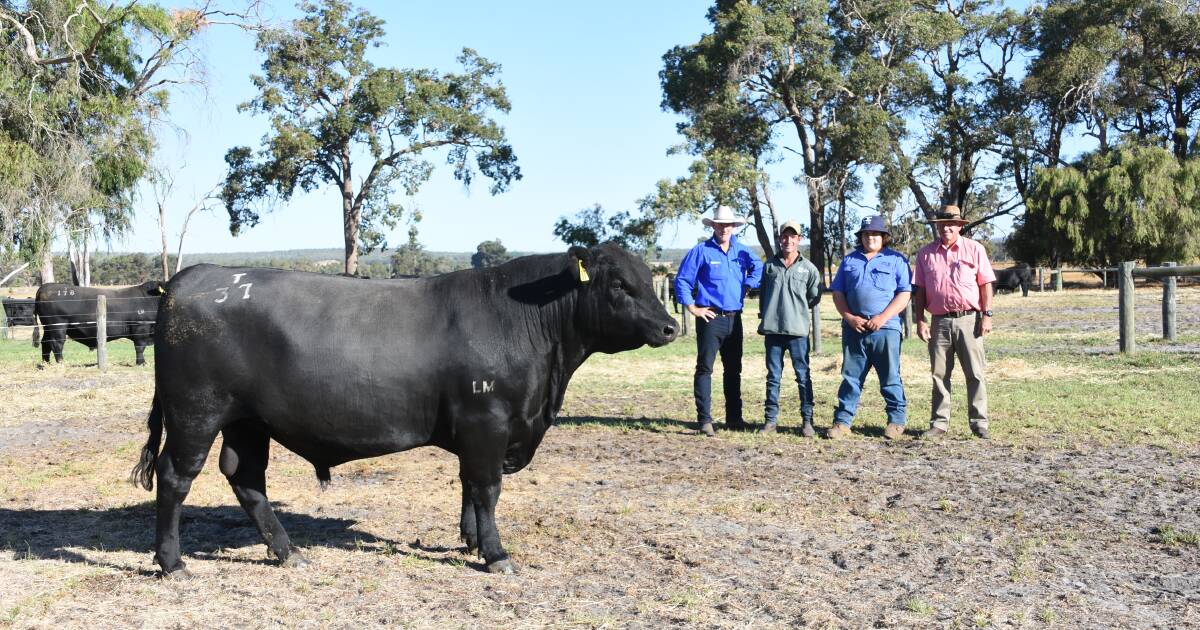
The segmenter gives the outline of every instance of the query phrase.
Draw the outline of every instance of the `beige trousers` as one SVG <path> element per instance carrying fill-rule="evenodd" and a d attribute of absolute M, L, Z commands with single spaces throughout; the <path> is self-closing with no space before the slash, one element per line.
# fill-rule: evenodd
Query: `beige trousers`
<path fill-rule="evenodd" d="M 962 365 L 966 380 L 970 425 L 982 428 L 988 427 L 985 375 L 986 363 L 982 336 L 977 335 L 979 314 L 955 318 L 936 316 L 932 317 L 931 336 L 928 346 L 933 387 L 932 397 L 931 426 L 949 431 L 951 408 L 951 379 L 956 356 Z"/>

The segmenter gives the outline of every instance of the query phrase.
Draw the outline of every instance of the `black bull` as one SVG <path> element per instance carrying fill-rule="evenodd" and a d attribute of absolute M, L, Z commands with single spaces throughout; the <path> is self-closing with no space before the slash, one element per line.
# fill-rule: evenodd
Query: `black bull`
<path fill-rule="evenodd" d="M 129 338 L 135 346 L 137 365 L 144 365 L 144 349 L 152 343 L 158 305 L 164 286 L 160 281 L 149 281 L 140 285 L 114 289 L 83 287 L 58 283 L 41 284 L 36 295 L 36 311 L 43 330 L 41 348 L 43 361 L 48 363 L 52 351 L 56 362 L 62 362 L 64 342 L 68 337 L 94 350 L 97 346 L 97 296 L 106 295 L 106 340 Z"/>
<path fill-rule="evenodd" d="M 1019 287 L 1026 298 L 1032 281 L 1032 270 L 1027 264 L 1022 263 L 1007 269 L 1003 269 L 995 271 L 996 277 L 994 288 L 998 291 L 1014 291 Z"/>
<path fill-rule="evenodd" d="M 655 297 L 648 266 L 619 247 L 604 245 L 590 249 L 572 248 L 568 254 L 521 257 L 496 268 L 462 271 L 426 279 L 371 281 L 275 270 L 198 265 L 182 272 L 169 283 L 155 330 L 155 398 L 148 422 L 150 436 L 131 478 L 149 490 L 157 476 L 156 560 L 165 575 L 188 575 L 178 547 L 181 506 L 218 433 L 223 436 L 218 466 L 271 551 L 286 566 L 304 564 L 272 510 L 265 494 L 265 475 L 271 438 L 312 463 L 323 482 L 329 480 L 329 468 L 345 462 L 431 445 L 459 455 L 462 488 L 461 535 L 469 552 L 478 549 L 491 572 L 516 570 L 502 546 L 494 517 L 503 475 L 526 467 L 561 407 L 570 377 L 589 355 L 667 344 L 676 337 L 676 325 Z M 167 437 L 161 454 L 157 453 L 164 426 Z"/>
<path fill-rule="evenodd" d="M 33 326 L 32 344 L 36 347 L 39 343 L 39 335 L 37 327 L 36 310 L 36 300 L 29 298 L 2 298 L 3 311 L 8 327 L 23 326 Z"/>

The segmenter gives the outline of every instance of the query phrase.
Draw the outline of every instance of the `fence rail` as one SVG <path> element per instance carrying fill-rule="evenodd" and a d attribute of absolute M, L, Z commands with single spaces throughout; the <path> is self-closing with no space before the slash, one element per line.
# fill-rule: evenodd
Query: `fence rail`
<path fill-rule="evenodd" d="M 1119 263 L 1117 272 L 1119 296 L 1119 345 L 1121 353 L 1131 354 L 1136 351 L 1135 326 L 1134 278 L 1138 277 L 1163 279 L 1162 316 L 1163 339 L 1172 342 L 1176 340 L 1176 278 L 1180 276 L 1200 275 L 1200 265 L 1179 266 L 1172 262 L 1167 262 L 1159 267 L 1137 268 L 1134 261 Z"/>

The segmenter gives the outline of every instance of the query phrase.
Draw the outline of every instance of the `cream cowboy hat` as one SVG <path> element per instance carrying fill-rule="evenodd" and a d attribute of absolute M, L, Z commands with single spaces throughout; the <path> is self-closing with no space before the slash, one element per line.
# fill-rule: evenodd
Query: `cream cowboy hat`
<path fill-rule="evenodd" d="M 702 223 L 706 226 L 711 227 L 715 224 L 726 224 L 743 225 L 747 223 L 746 219 L 738 216 L 734 213 L 733 209 L 727 206 L 720 206 L 715 210 L 712 218 L 703 218 Z"/>

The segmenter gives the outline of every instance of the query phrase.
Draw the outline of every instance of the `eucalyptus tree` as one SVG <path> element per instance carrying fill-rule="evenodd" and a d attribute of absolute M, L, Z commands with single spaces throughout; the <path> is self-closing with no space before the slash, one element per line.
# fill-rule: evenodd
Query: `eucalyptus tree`
<path fill-rule="evenodd" d="M 207 26 L 230 21 L 245 23 L 256 3 L 235 14 L 207 1 L 194 8 L 172 10 L 136 0 L 120 5 L 104 5 L 88 0 L 35 0 L 28 2 L 0 1 L 0 161 L 3 183 L 0 193 L 0 230 L 5 248 L 16 249 L 28 260 L 40 260 L 43 280 L 54 279 L 50 245 L 65 228 L 67 237 L 86 240 L 96 228 L 107 237 L 129 229 L 135 187 L 144 174 L 153 146 L 153 122 L 165 115 L 170 87 L 194 81 L 200 61 L 192 42 Z"/>
<path fill-rule="evenodd" d="M 694 151 L 710 159 L 714 150 L 743 156 L 742 180 L 758 185 L 742 187 L 753 216 L 760 216 L 759 201 L 769 202 L 769 182 L 763 174 L 764 164 L 797 155 L 799 166 L 795 181 L 804 188 L 808 203 L 811 260 L 821 269 L 827 269 L 827 207 L 854 192 L 855 171 L 882 162 L 889 148 L 890 129 L 899 127 L 894 109 L 885 106 L 898 90 L 891 72 L 903 72 L 902 66 L 882 69 L 877 59 L 868 54 L 858 33 L 847 30 L 844 3 L 815 0 L 718 0 L 707 13 L 713 30 L 694 44 L 674 48 L 664 56 L 663 85 L 665 107 L 687 117 L 680 129 L 689 137 Z M 761 223 L 757 232 L 765 251 L 774 251 L 773 240 Z"/>
<path fill-rule="evenodd" d="M 1024 87 L 1050 124 L 1042 160 L 1030 170 L 1026 214 L 1009 240 L 1009 248 L 1026 260 L 1102 265 L 1125 259 L 1185 259 L 1188 251 L 1178 239 L 1195 239 L 1196 198 L 1192 188 L 1200 135 L 1200 63 L 1200 4 L 1194 0 L 1060 0 L 1034 12 L 1037 22 L 1027 45 L 1034 56 Z M 1070 136 L 1073 129 L 1094 148 L 1070 163 L 1062 158 L 1060 135 Z"/>
<path fill-rule="evenodd" d="M 458 59 L 463 72 L 442 74 L 432 70 L 377 67 L 366 57 L 369 49 L 380 46 L 385 35 L 383 21 L 340 0 L 323 0 L 318 4 L 304 2 L 298 6 L 306 14 L 288 28 L 263 31 L 256 46 L 265 56 L 261 74 L 252 77 L 259 94 L 240 109 L 269 116 L 270 128 L 257 154 L 247 146 L 232 147 L 226 154 L 228 170 L 222 194 L 234 236 L 258 223 L 261 209 L 289 199 L 297 189 L 308 192 L 327 184 L 337 188 L 343 223 L 346 274 L 356 274 L 360 247 L 367 252 L 386 244 L 385 229 L 396 226 L 405 210 L 389 196 L 397 187 L 410 197 L 431 177 L 433 166 L 424 156 L 444 147 L 455 177 L 468 185 L 478 173 L 492 179 L 491 193 L 500 193 L 521 176 L 516 157 L 501 127 L 490 117 L 496 112 L 509 112 L 510 103 L 498 76 L 500 67 L 467 48 Z"/>

